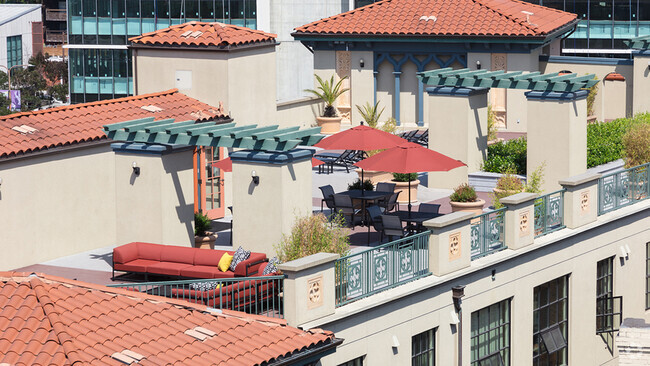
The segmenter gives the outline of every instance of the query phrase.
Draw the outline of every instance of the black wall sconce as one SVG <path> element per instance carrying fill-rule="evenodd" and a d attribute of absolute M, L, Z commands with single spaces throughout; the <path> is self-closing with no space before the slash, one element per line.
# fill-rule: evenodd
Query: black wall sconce
<path fill-rule="evenodd" d="M 481 69 L 481 64 L 480 60 L 477 60 L 476 63 L 476 69 L 479 70 Z"/>
<path fill-rule="evenodd" d="M 459 312 L 461 308 L 460 303 L 461 298 L 464 297 L 464 290 L 465 286 L 461 285 L 456 286 L 452 287 L 452 293 L 453 303 L 455 308 L 457 312 Z"/>
<path fill-rule="evenodd" d="M 251 172 L 252 182 L 256 185 L 260 184 L 259 183 L 259 177 L 256 172 L 257 171 L 253 170 Z"/>
<path fill-rule="evenodd" d="M 364 68 L 365 64 L 364 60 L 362 58 L 361 60 L 360 58 L 359 63 L 360 68 Z"/>
<path fill-rule="evenodd" d="M 140 174 L 140 167 L 138 167 L 136 162 L 135 161 L 132 163 L 133 173 L 137 176 L 141 175 Z"/>

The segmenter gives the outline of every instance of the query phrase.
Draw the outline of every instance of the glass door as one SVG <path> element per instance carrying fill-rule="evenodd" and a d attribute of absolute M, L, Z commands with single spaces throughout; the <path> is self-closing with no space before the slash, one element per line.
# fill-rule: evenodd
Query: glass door
<path fill-rule="evenodd" d="M 211 219 L 216 219 L 224 217 L 224 208 L 223 204 L 224 200 L 223 186 L 224 172 L 220 169 L 212 166 L 212 164 L 220 160 L 223 156 L 225 152 L 225 148 L 202 147 L 195 150 L 194 165 L 195 187 L 195 211 L 201 211 L 206 214 Z"/>

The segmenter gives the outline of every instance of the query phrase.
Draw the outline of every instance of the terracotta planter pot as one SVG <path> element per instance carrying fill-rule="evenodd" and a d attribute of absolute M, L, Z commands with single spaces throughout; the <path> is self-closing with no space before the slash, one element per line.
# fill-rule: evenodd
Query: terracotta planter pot
<path fill-rule="evenodd" d="M 218 236 L 216 233 L 208 232 L 205 233 L 209 235 L 203 236 L 195 236 L 195 248 L 208 249 L 214 249 L 215 243 Z"/>
<path fill-rule="evenodd" d="M 456 212 L 461 211 L 474 213 L 475 215 L 479 215 L 483 213 L 483 208 L 486 202 L 482 199 L 478 199 L 474 202 L 456 202 L 450 201 L 451 209 L 452 207 L 452 212 Z"/>
<path fill-rule="evenodd" d="M 340 131 L 342 117 L 316 117 L 317 123 L 321 128 L 321 134 L 327 135 L 336 133 Z"/>
<path fill-rule="evenodd" d="M 393 180 L 391 182 L 396 184 L 395 192 L 402 192 L 398 197 L 398 203 L 408 203 L 409 193 L 409 182 L 398 182 Z M 419 180 L 415 180 L 410 182 L 410 191 L 411 203 L 417 202 L 417 189 L 420 182 Z"/>
<path fill-rule="evenodd" d="M 365 180 L 369 180 L 376 186 L 380 182 L 388 182 L 392 180 L 392 173 L 379 171 L 365 170 L 363 176 Z M 362 169 L 355 169 L 360 179 L 361 179 L 362 173 Z"/>

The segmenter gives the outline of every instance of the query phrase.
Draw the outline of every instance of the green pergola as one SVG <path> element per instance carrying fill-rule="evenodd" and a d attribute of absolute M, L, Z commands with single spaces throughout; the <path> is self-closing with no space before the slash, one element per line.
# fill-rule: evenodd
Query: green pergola
<path fill-rule="evenodd" d="M 111 124 L 102 126 L 105 133 L 111 140 L 156 144 L 222 147 L 230 147 L 264 151 L 288 151 L 300 145 L 312 146 L 326 136 L 320 134 L 320 127 L 309 128 L 301 130 L 297 127 L 280 128 L 276 125 L 257 127 L 257 125 L 250 125 L 238 126 L 234 123 L 202 122 L 198 123 L 194 121 L 176 122 L 172 119 L 154 121 L 153 117 Z"/>
<path fill-rule="evenodd" d="M 631 40 L 625 40 L 624 42 L 629 48 L 633 49 L 646 50 L 650 49 L 650 35 L 645 35 L 647 36 L 642 36 L 630 39 Z"/>
<path fill-rule="evenodd" d="M 514 71 L 508 72 L 501 70 L 497 71 L 443 68 L 435 70 L 418 73 L 418 77 L 424 84 L 429 85 L 453 87 L 501 88 L 512 89 L 519 89 L 535 91 L 562 92 L 574 92 L 584 88 L 588 88 L 593 86 L 598 83 L 595 74 L 591 74 L 579 76 L 575 73 L 560 75 L 559 73 L 543 74 L 539 72 L 532 72 Z"/>

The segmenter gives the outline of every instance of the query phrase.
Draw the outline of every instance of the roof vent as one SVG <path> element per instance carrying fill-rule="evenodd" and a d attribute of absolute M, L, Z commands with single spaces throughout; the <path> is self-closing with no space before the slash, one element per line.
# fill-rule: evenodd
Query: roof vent
<path fill-rule="evenodd" d="M 153 105 L 148 105 L 146 106 L 142 106 L 141 109 L 143 109 L 147 111 L 155 113 L 156 112 L 161 112 L 163 109 L 157 106 Z"/>
<path fill-rule="evenodd" d="M 424 16 L 424 15 L 419 18 L 420 22 L 422 20 L 429 22 L 427 21 L 431 20 L 435 23 L 437 21 L 437 17 L 432 15 L 430 16 Z"/>
<path fill-rule="evenodd" d="M 11 127 L 13 128 L 11 129 L 22 134 L 32 134 L 38 131 L 38 130 L 34 128 L 23 124 L 24 125 L 18 126 Z"/>
<path fill-rule="evenodd" d="M 203 32 L 201 31 L 194 31 L 196 32 L 192 32 L 188 37 L 188 38 L 190 37 L 197 38 L 203 34 Z"/>
<path fill-rule="evenodd" d="M 181 37 L 185 37 L 185 38 L 189 36 L 193 31 L 189 30 L 181 34 Z"/>
<path fill-rule="evenodd" d="M 188 335 L 198 340 L 203 341 L 210 337 L 216 336 L 215 332 L 205 328 L 199 326 L 195 327 L 196 328 L 185 330 L 184 334 Z"/>
<path fill-rule="evenodd" d="M 530 16 L 535 14 L 532 12 L 526 11 L 522 11 L 520 12 L 526 15 L 526 22 L 532 25 L 535 25 L 530 22 Z"/>
<path fill-rule="evenodd" d="M 128 365 L 132 363 L 137 363 L 143 359 L 144 359 L 144 356 L 133 351 L 129 350 L 124 350 L 121 352 L 117 352 L 112 354 L 111 357 L 115 359 Z"/>

